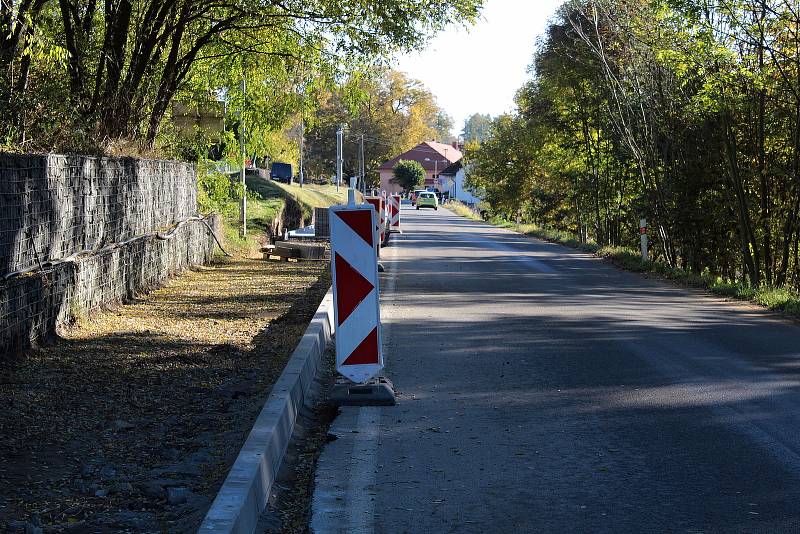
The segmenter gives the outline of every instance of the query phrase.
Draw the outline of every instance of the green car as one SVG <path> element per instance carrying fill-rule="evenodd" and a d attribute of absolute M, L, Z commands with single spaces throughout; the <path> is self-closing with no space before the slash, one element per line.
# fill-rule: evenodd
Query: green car
<path fill-rule="evenodd" d="M 422 207 L 431 207 L 435 210 L 438 210 L 438 199 L 434 192 L 423 192 L 418 195 L 416 202 L 416 209 L 418 210 Z"/>

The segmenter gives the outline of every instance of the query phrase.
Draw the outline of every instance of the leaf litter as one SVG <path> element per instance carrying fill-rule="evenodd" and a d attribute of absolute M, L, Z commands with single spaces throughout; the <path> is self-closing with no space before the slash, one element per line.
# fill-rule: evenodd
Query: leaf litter
<path fill-rule="evenodd" d="M 165 287 L 117 308 L 99 313 L 61 332 L 56 343 L 34 349 L 22 359 L 0 369 L 0 437 L 0 530 L 43 528 L 47 532 L 195 532 L 261 408 L 272 384 L 279 376 L 330 283 L 327 264 L 270 262 L 228 257 L 171 280 Z"/>

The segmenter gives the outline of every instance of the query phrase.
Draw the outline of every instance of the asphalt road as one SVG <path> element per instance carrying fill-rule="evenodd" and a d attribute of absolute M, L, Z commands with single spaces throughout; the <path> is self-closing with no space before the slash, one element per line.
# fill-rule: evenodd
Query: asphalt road
<path fill-rule="evenodd" d="M 383 252 L 382 313 L 387 376 L 395 382 L 399 404 L 394 407 L 345 408 L 330 430 L 340 438 L 326 446 L 317 471 L 311 528 L 316 532 L 373 533 L 522 532 L 800 532 L 800 328 L 752 307 L 732 303 L 617 269 L 593 257 L 454 216 L 447 212 L 402 210 L 405 233 Z"/>

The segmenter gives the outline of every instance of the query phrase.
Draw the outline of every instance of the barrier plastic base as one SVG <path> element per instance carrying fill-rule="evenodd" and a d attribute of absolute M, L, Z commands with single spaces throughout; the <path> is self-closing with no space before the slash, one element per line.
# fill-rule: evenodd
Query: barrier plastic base
<path fill-rule="evenodd" d="M 393 385 L 386 377 L 376 377 L 364 384 L 356 384 L 345 378 L 339 377 L 333 387 L 331 394 L 331 402 L 338 406 L 392 406 L 396 404 L 396 400 Z"/>

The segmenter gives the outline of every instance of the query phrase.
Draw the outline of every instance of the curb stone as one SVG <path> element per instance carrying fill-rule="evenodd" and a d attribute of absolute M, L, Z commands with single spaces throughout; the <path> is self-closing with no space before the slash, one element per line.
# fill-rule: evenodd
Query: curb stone
<path fill-rule="evenodd" d="M 198 530 L 198 534 L 252 534 L 257 526 L 261 512 L 265 509 L 271 488 L 281 464 L 293 432 L 298 413 L 307 400 L 323 356 L 334 332 L 333 307 L 333 293 L 329 289 L 284 370 L 274 385 L 268 398 L 216 497 Z"/>

